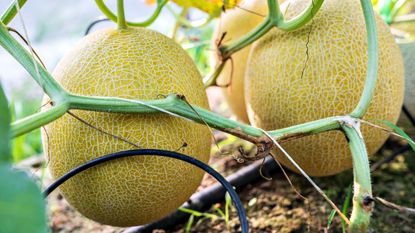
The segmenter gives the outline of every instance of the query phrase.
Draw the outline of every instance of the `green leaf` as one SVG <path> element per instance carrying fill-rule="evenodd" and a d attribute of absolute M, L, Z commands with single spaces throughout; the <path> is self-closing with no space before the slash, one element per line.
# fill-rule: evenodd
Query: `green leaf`
<path fill-rule="evenodd" d="M 21 171 L 17 171 L 5 164 L 0 164 L 0 175 L 1 179 L 0 186 L 0 233 L 44 233 L 48 231 L 47 224 L 44 199 L 39 188 L 27 174 Z"/>
<path fill-rule="evenodd" d="M 6 97 L 2 88 L 0 84 L 0 163 L 3 162 L 7 162 L 11 161 L 10 146 L 10 115 L 8 107 L 8 103 Z"/>
<path fill-rule="evenodd" d="M 404 138 L 408 143 L 411 147 L 414 152 L 415 150 L 415 143 L 411 138 L 411 137 L 406 134 L 402 129 L 390 122 L 385 120 L 381 121 L 392 129 L 394 130 L 394 132 L 398 134 Z"/>
<path fill-rule="evenodd" d="M 389 24 L 392 22 L 392 17 L 391 13 L 393 8 L 393 1 L 391 0 L 383 0 L 378 2 L 379 9 L 379 13 L 386 23 Z"/>
<path fill-rule="evenodd" d="M 352 185 L 349 185 L 344 203 L 343 204 L 342 212 L 346 217 L 349 209 L 352 196 Z M 347 230 L 346 223 L 343 218 L 341 222 L 342 228 L 342 232 L 345 233 L 346 233 Z"/>
<path fill-rule="evenodd" d="M 327 229 L 330 229 L 331 224 L 337 212 L 335 209 L 332 209 L 332 210 L 329 216 L 327 225 Z"/>
<path fill-rule="evenodd" d="M 194 222 L 194 215 L 191 215 L 189 218 L 189 219 L 186 225 L 185 232 L 186 233 L 190 233 L 192 226 Z"/>

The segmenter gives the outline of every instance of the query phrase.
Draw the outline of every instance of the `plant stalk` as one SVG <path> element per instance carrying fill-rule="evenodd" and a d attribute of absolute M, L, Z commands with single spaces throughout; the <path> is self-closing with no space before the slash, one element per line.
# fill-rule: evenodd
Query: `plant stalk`
<path fill-rule="evenodd" d="M 275 26 L 280 29 L 286 31 L 293 31 L 301 27 L 310 21 L 318 11 L 325 0 L 312 0 L 312 4 L 304 11 L 299 15 L 289 21 L 285 21 L 279 6 L 278 1 L 272 0 L 268 0 L 268 6 L 269 12 L 267 18 L 255 28 L 244 36 L 229 45 L 218 47 L 224 61 L 228 58 L 234 53 L 249 45 L 267 33 L 271 29 Z"/>
<path fill-rule="evenodd" d="M 59 103 L 63 101 L 66 97 L 66 93 L 62 87 L 57 83 L 45 68 L 37 61 L 32 56 L 29 52 L 12 37 L 8 31 L 6 26 L 0 22 L 0 45 L 8 51 L 28 72 L 41 87 L 48 96 L 53 99 L 55 103 Z"/>
<path fill-rule="evenodd" d="M 366 233 L 370 222 L 370 218 L 373 207 L 373 203 L 371 181 L 368 155 L 360 129 L 360 121 L 357 119 L 350 118 L 350 121 L 342 123 L 342 128 L 349 142 L 349 146 L 352 152 L 354 181 L 354 190 L 352 214 L 350 219 L 351 223 L 349 226 L 349 231 L 353 233 Z"/>
<path fill-rule="evenodd" d="M 127 27 L 126 21 L 125 18 L 124 4 L 124 0 L 117 0 L 117 14 L 118 12 L 117 23 L 118 29 L 126 29 Z"/>
<path fill-rule="evenodd" d="M 11 138 L 17 137 L 47 124 L 57 119 L 65 114 L 68 109 L 69 105 L 67 104 L 61 104 L 35 114 L 29 116 L 20 120 L 15 121 L 11 125 Z"/>
<path fill-rule="evenodd" d="M 168 0 L 157 0 L 157 7 L 153 14 L 146 20 L 142 22 L 133 22 L 125 21 L 125 22 L 127 26 L 140 27 L 146 27 L 150 25 L 156 20 L 164 6 L 168 3 Z M 105 5 L 104 0 L 95 0 L 96 3 L 98 7 L 105 16 L 111 20 L 116 23 L 118 23 L 118 17 Z"/>
<path fill-rule="evenodd" d="M 11 21 L 16 15 L 18 11 L 17 7 L 16 6 L 16 1 L 18 2 L 19 9 L 21 9 L 27 1 L 27 0 L 13 0 L 10 4 L 9 6 L 3 14 L 2 14 L 1 18 L 1 22 L 6 25 L 8 25 Z"/>
<path fill-rule="evenodd" d="M 357 106 L 352 112 L 350 116 L 357 118 L 362 118 L 367 111 L 368 108 L 372 99 L 377 80 L 378 62 L 378 39 L 376 27 L 376 23 L 372 5 L 371 0 L 361 0 L 361 5 L 363 10 L 366 26 L 367 34 L 368 52 L 368 56 L 367 73 L 363 91 L 362 95 Z"/>
<path fill-rule="evenodd" d="M 86 110 L 104 112 L 133 113 L 158 113 L 162 112 L 156 108 L 160 108 L 169 112 L 201 124 L 207 123 L 210 127 L 230 133 L 237 136 L 242 137 L 247 140 L 252 141 L 259 137 L 263 136 L 263 131 L 255 127 L 232 120 L 194 105 L 190 105 L 176 95 L 168 95 L 165 99 L 141 101 L 110 97 L 90 97 L 70 95 L 69 99 L 70 105 L 70 109 Z M 338 122 L 344 117 L 331 117 L 281 129 L 270 131 L 268 133 L 277 140 L 284 140 L 295 137 L 300 137 L 325 131 L 338 129 L 340 126 Z"/>
<path fill-rule="evenodd" d="M 316 15 L 319 10 L 324 2 L 324 0 L 312 0 L 310 5 L 299 15 L 288 21 L 282 20 L 275 22 L 275 25 L 280 29 L 286 31 L 293 31 L 299 29 L 313 19 L 314 15 Z"/>

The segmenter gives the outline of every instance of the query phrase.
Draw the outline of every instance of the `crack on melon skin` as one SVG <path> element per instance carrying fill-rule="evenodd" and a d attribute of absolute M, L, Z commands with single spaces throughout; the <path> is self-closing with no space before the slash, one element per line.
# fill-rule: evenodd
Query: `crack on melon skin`
<path fill-rule="evenodd" d="M 192 60 L 181 47 L 168 38 L 156 32 L 141 28 L 124 30 L 107 29 L 98 31 L 81 40 L 72 51 L 63 58 L 53 72 L 54 78 L 67 90 L 76 94 L 117 97 L 142 100 L 155 99 L 161 94 L 182 93 L 191 103 L 208 109 L 208 104 L 201 77 Z M 70 204 L 87 217 L 105 224 L 117 226 L 133 226 L 145 224 L 158 219 L 173 211 L 186 201 L 199 185 L 204 172 L 198 168 L 178 160 L 153 156 L 145 156 L 119 159 L 90 169 L 72 178 L 59 188 Z M 209 130 L 204 126 L 163 114 L 125 114 L 92 112 L 73 110 L 76 115 L 95 126 L 140 145 L 144 148 L 154 148 L 174 151 L 182 146 L 185 141 L 188 145 L 181 152 L 207 163 L 209 158 L 211 136 Z M 87 161 L 111 153 L 136 147 L 99 132 L 66 114 L 61 118 L 46 126 L 48 138 L 43 131 L 44 150 L 49 160 L 49 169 L 54 178 L 60 177 L 71 169 Z"/>
<path fill-rule="evenodd" d="M 304 76 L 300 78 L 304 62 L 306 58 L 304 45 L 307 40 L 307 35 L 310 25 L 289 33 L 274 29 L 255 43 L 252 48 L 245 83 L 245 94 L 248 105 L 248 113 L 251 123 L 266 130 L 277 129 L 327 117 L 349 114 L 359 101 L 366 77 L 367 57 L 367 40 L 363 13 L 358 0 L 347 0 L 343 1 L 325 1 L 314 19 L 309 46 L 309 60 Z M 376 17 L 379 40 L 379 77 L 372 102 L 364 119 L 369 120 L 387 120 L 396 123 L 403 100 L 404 81 L 403 76 L 403 62 L 399 50 L 388 28 L 378 16 Z M 343 134 L 339 130 L 309 136 L 281 144 L 310 176 L 326 176 L 335 174 L 352 167 L 350 150 Z M 362 125 L 362 131 L 369 154 L 375 153 L 388 137 L 387 133 Z M 299 14 L 312 0 L 289 0 L 288 19 Z M 296 170 L 285 157 L 278 152 L 281 163 L 292 170 Z M 283 4 L 283 13 L 287 4 Z"/>

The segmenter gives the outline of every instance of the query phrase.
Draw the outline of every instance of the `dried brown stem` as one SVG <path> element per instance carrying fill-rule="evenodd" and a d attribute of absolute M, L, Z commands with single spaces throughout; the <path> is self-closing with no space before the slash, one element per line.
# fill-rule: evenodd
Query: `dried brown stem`
<path fill-rule="evenodd" d="M 411 208 L 402 206 L 385 200 L 385 199 L 379 197 L 375 197 L 375 200 L 381 204 L 389 208 L 394 209 L 402 213 L 409 214 L 415 214 L 415 208 Z"/>

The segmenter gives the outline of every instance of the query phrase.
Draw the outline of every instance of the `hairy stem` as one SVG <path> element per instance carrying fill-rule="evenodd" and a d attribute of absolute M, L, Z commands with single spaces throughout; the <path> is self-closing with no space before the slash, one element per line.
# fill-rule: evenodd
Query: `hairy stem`
<path fill-rule="evenodd" d="M 60 104 L 56 106 L 41 112 L 31 115 L 28 117 L 16 121 L 12 123 L 11 128 L 11 136 L 12 138 L 17 137 L 47 124 L 55 120 L 64 115 L 69 108 L 69 104 Z"/>
<path fill-rule="evenodd" d="M 66 97 L 66 93 L 63 89 L 53 78 L 43 66 L 33 58 L 31 54 L 11 36 L 4 24 L 0 22 L 0 45 L 8 51 L 28 72 L 49 96 L 56 102 L 61 102 Z"/>
<path fill-rule="evenodd" d="M 375 18 L 372 5 L 371 0 L 361 0 L 361 3 L 364 14 L 368 40 L 367 38 L 368 46 L 368 58 L 367 73 L 364 87 L 362 95 L 358 104 L 355 108 L 350 115 L 356 118 L 362 118 L 366 112 L 369 107 L 370 103 L 372 99 L 377 80 L 378 62 L 378 41 Z"/>
<path fill-rule="evenodd" d="M 17 7 L 16 6 L 16 0 L 13 0 L 9 6 L 3 14 L 2 13 L 1 21 L 3 24 L 8 25 L 11 21 L 16 15 L 18 11 Z M 23 7 L 27 0 L 17 0 L 19 8 L 20 9 Z"/>
<path fill-rule="evenodd" d="M 160 109 L 164 110 L 169 113 L 175 114 L 198 123 L 203 124 L 207 123 L 211 127 L 224 131 L 251 141 L 256 141 L 254 139 L 264 135 L 262 130 L 227 118 L 194 105 L 189 106 L 187 102 L 183 100 L 176 95 L 170 95 L 163 99 L 157 100 L 148 100 L 144 101 L 109 97 L 90 97 L 71 95 L 69 99 L 71 109 L 87 110 L 105 112 L 132 113 L 161 113 Z M 284 140 L 295 137 L 300 137 L 325 131 L 339 129 L 339 120 L 343 117 L 332 117 L 323 119 L 285 128 L 271 131 L 268 133 L 277 140 Z"/>
<path fill-rule="evenodd" d="M 368 155 L 360 129 L 360 121 L 357 119 L 350 118 L 350 120 L 343 123 L 342 128 L 349 142 L 349 146 L 352 152 L 354 181 L 354 189 L 353 206 L 351 218 L 351 223 L 349 227 L 350 232 L 354 232 L 361 233 L 366 232 L 369 225 L 371 213 L 373 209 L 373 203 L 370 172 Z"/>

